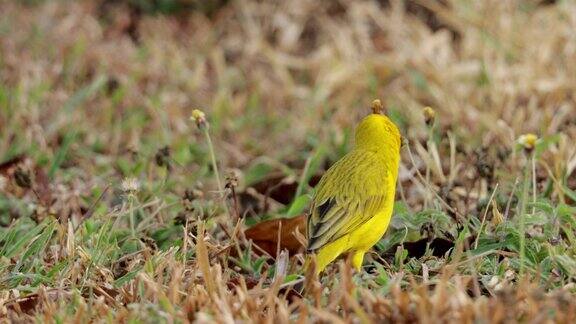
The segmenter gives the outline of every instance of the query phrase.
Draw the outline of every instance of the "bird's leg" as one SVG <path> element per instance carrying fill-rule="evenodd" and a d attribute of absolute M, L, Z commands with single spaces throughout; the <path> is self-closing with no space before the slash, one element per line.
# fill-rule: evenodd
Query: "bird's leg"
<path fill-rule="evenodd" d="M 363 260 L 365 252 L 366 251 L 354 251 L 352 255 L 352 266 L 359 272 L 361 272 Z"/>

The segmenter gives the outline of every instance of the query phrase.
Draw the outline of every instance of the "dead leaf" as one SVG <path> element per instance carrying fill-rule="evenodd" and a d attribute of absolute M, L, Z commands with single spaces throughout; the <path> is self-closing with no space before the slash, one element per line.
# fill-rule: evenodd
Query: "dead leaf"
<path fill-rule="evenodd" d="M 497 226 L 498 225 L 504 221 L 504 217 L 500 211 L 499 212 L 497 204 L 494 199 L 491 203 L 492 207 L 492 219 L 491 221 L 493 226 Z"/>
<path fill-rule="evenodd" d="M 257 224 L 245 231 L 245 235 L 247 239 L 251 239 L 256 245 L 271 255 L 275 257 L 279 245 L 280 250 L 287 249 L 291 255 L 298 253 L 303 247 L 302 243 L 298 240 L 298 236 L 305 236 L 306 215 L 302 215 L 292 218 L 282 218 L 265 221 Z"/>
<path fill-rule="evenodd" d="M 41 307 L 43 302 L 48 301 L 55 302 L 64 299 L 68 299 L 72 296 L 71 292 L 59 289 L 50 289 L 45 291 L 41 291 L 38 293 L 33 293 L 29 295 L 23 297 L 19 297 L 8 301 L 4 304 L 9 311 L 14 311 L 20 313 L 25 313 L 29 314 L 34 312 L 38 310 L 38 307 Z"/>
<path fill-rule="evenodd" d="M 51 206 L 52 202 L 52 191 L 50 187 L 50 182 L 49 178 L 47 174 L 42 167 L 36 166 L 34 171 L 35 175 L 35 189 L 38 195 L 40 202 L 43 206 Z"/>
<path fill-rule="evenodd" d="M 290 204 L 294 199 L 298 184 L 297 179 L 280 174 L 274 174 L 250 186 L 256 190 L 256 191 L 285 205 Z M 321 175 L 315 175 L 310 178 L 309 185 L 313 187 L 319 182 Z"/>
<path fill-rule="evenodd" d="M 209 295 L 213 297 L 216 292 L 216 285 L 213 279 L 209 261 L 208 251 L 205 240 L 205 226 L 203 222 L 201 222 L 198 232 L 197 239 L 197 260 L 199 270 L 201 271 L 205 281 L 207 290 Z"/>
<path fill-rule="evenodd" d="M 7 176 L 10 170 L 16 167 L 17 165 L 22 163 L 27 157 L 24 155 L 18 155 L 8 160 L 1 163 L 0 164 L 0 175 L 2 175 Z"/>

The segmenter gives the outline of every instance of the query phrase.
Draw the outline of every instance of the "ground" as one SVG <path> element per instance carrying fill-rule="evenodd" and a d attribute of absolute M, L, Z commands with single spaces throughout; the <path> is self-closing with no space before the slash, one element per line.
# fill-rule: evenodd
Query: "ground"
<path fill-rule="evenodd" d="M 576 322 L 576 59 L 576 4 L 572 1 L 398 1 L 187 1 L 183 0 L 63 1 L 0 1 L 0 316 L 4 321 L 217 322 L 251 321 L 410 322 Z M 366 257 L 361 273 L 354 272 L 343 258 L 318 278 L 304 272 L 303 226 L 313 187 L 326 169 L 353 147 L 353 126 L 370 111 L 370 103 L 379 97 L 388 115 L 400 127 L 404 141 L 393 221 L 386 235 Z"/>

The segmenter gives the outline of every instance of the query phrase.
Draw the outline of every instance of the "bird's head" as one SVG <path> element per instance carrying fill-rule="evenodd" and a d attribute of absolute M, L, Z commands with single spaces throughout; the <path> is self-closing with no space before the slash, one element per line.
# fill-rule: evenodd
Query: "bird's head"
<path fill-rule="evenodd" d="M 372 104 L 372 113 L 364 118 L 362 120 L 357 127 L 355 134 L 355 147 L 378 151 L 383 150 L 390 152 L 399 152 L 401 145 L 401 136 L 398 127 L 386 116 L 382 114 L 382 109 L 383 109 L 381 101 L 377 99 Z"/>

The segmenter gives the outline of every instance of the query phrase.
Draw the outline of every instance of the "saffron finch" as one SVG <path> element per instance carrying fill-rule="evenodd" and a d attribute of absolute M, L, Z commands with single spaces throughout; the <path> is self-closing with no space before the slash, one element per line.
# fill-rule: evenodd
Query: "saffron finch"
<path fill-rule="evenodd" d="M 372 102 L 372 114 L 367 116 L 360 122 L 355 131 L 355 144 L 353 149 L 329 168 L 319 182 L 312 204 L 307 224 L 308 252 L 315 253 L 317 262 L 316 273 L 322 272 L 327 265 L 343 254 L 350 254 L 353 267 L 360 271 L 365 253 L 380 240 L 388 226 L 392 215 L 400 157 L 401 137 L 398 127 L 387 117 L 381 113 L 383 107 L 379 99 Z"/>

